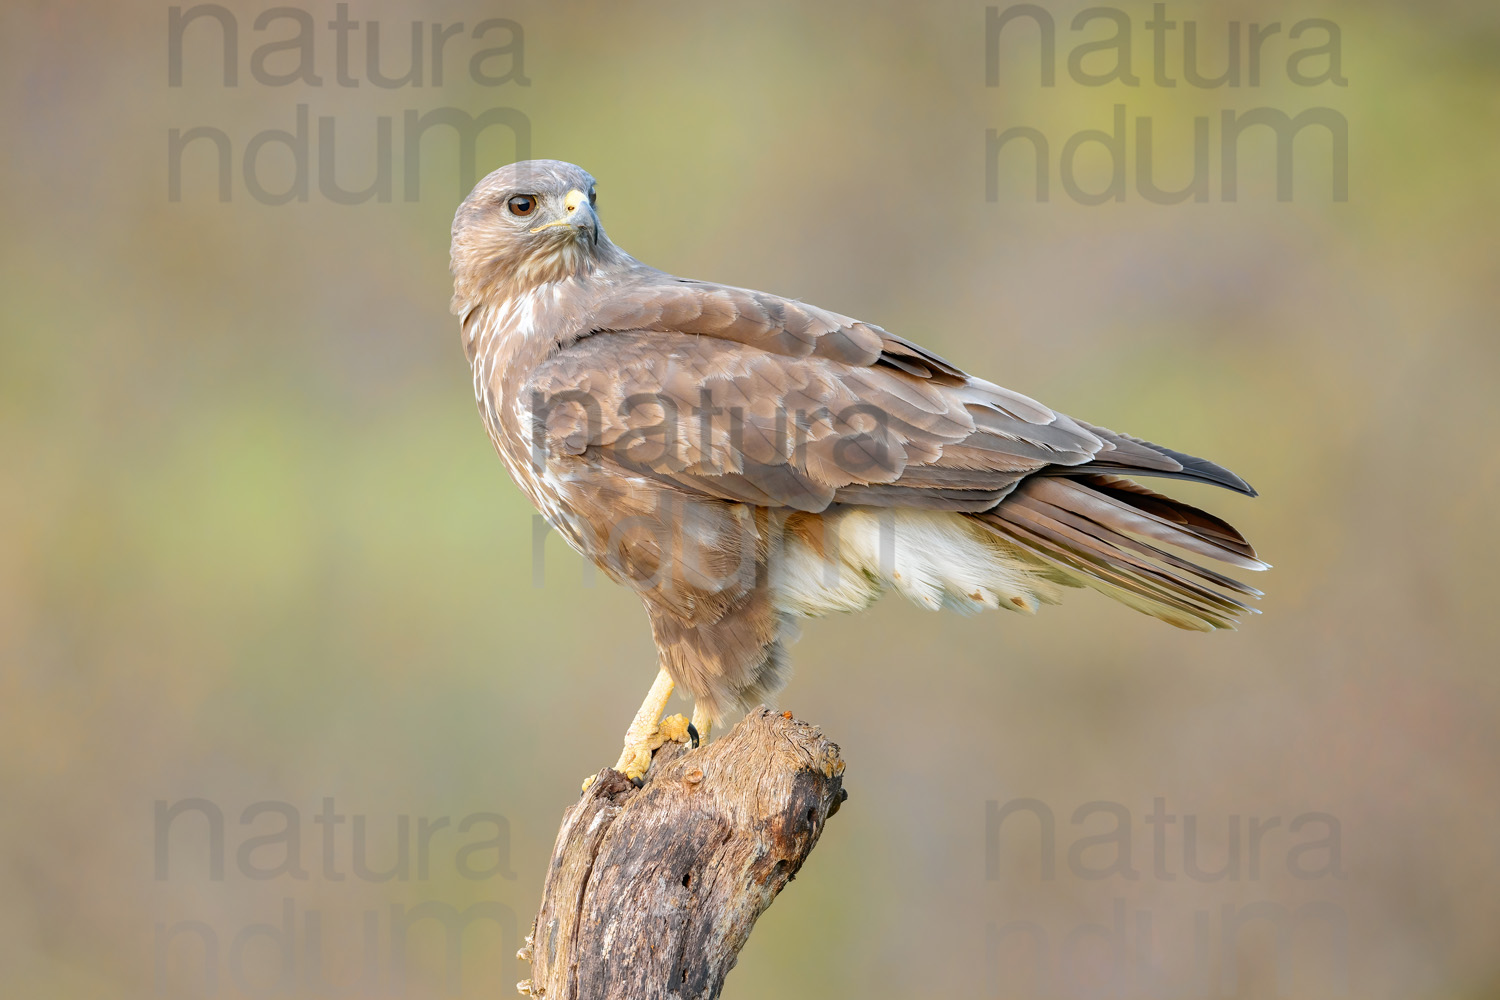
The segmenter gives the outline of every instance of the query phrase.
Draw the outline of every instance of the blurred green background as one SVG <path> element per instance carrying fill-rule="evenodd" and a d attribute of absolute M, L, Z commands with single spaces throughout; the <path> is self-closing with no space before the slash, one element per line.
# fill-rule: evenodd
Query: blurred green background
<path fill-rule="evenodd" d="M 582 776 L 609 762 L 656 665 L 640 605 L 549 537 L 540 586 L 532 557 L 533 515 L 484 437 L 448 300 L 447 229 L 463 190 L 451 131 L 423 140 L 417 198 L 405 199 L 404 114 L 514 108 L 530 135 L 495 127 L 478 138 L 479 174 L 525 154 L 574 160 L 599 177 L 601 216 L 615 242 L 664 270 L 792 295 L 887 326 L 977 372 L 1085 419 L 1222 461 L 1261 489 L 1258 501 L 1174 486 L 1242 527 L 1276 569 L 1262 578 L 1264 615 L 1234 634 L 1184 634 L 1086 593 L 1037 616 L 938 617 L 888 599 L 869 615 L 810 623 L 782 702 L 843 746 L 851 797 L 796 881 L 763 918 L 725 992 L 731 998 L 973 996 L 1482 997 L 1500 993 L 1500 688 L 1496 679 L 1497 308 L 1500 304 L 1500 13 L 1492 2 L 1172 2 L 1166 15 L 1196 25 L 1205 73 L 1223 68 L 1229 23 L 1277 23 L 1256 88 L 1153 84 L 1148 4 L 1124 4 L 1140 85 L 1080 86 L 1066 54 L 1110 27 L 1068 28 L 1081 6 L 1057 5 L 1058 82 L 1041 87 L 1034 29 L 1006 28 L 986 87 L 985 4 L 351 3 L 350 87 L 337 85 L 335 4 L 308 4 L 318 84 L 257 82 L 252 53 L 297 31 L 286 17 L 255 30 L 268 5 L 228 4 L 238 32 L 238 85 L 224 86 L 217 24 L 202 18 L 185 29 L 181 85 L 170 86 L 167 4 L 21 0 L 0 13 L 5 126 L 0 433 L 0 993 L 16 997 L 318 995 L 507 996 L 526 971 L 512 956 L 535 911 L 550 843 Z M 1294 197 L 1278 202 L 1270 135 L 1243 139 L 1238 201 L 1221 198 L 1220 112 L 1331 107 L 1348 121 L 1348 201 L 1332 200 L 1327 132 L 1297 138 Z M 1071 134 L 1109 127 L 1115 104 L 1128 108 L 1130 189 L 1123 201 L 1081 206 L 1059 186 L 1057 156 Z M 265 205 L 246 185 L 240 157 L 258 132 L 293 129 L 300 103 L 310 114 L 309 198 Z M 1137 195 L 1135 117 L 1153 117 L 1157 182 L 1186 184 L 1194 116 L 1212 127 L 1210 200 L 1165 207 Z M 431 920 L 391 945 L 392 905 L 508 908 L 515 928 L 476 921 L 463 935 L 462 982 L 446 982 L 444 940 Z M 393 198 L 337 205 L 319 191 L 318 118 L 336 127 L 339 184 L 357 190 L 375 178 L 378 118 L 393 120 Z M 1290 27 L 1309 17 L 1337 24 L 1345 86 L 1289 81 Z M 1005 152 L 986 199 L 985 130 L 1035 126 L 1050 140 L 1051 201 L 1035 201 L 1025 153 Z M 156 804 L 194 798 L 223 812 L 225 876 L 211 878 L 203 816 L 178 817 L 158 871 Z M 179 199 L 169 198 L 169 130 L 219 128 L 233 146 L 230 200 L 219 200 L 212 139 L 187 147 Z M 1046 879 L 1035 821 L 986 826 L 986 803 L 1036 798 L 1055 814 L 1056 876 Z M 1117 848 L 1076 844 L 1120 821 L 1073 811 L 1100 800 L 1123 809 L 1136 877 L 1088 878 Z M 378 22 L 385 75 L 405 73 L 412 19 L 424 21 L 422 86 L 378 87 L 364 66 L 369 22 Z M 1333 916 L 1296 924 L 1279 966 L 1272 920 L 1223 931 L 1261 902 Z M 284 815 L 241 816 L 262 800 L 295 809 L 303 877 L 250 877 L 285 859 Z M 514 41 L 507 26 L 469 37 L 484 18 L 511 18 L 525 34 L 481 69 L 513 80 L 483 86 L 467 68 L 475 53 Z M 357 816 L 371 869 L 396 864 L 405 822 L 410 871 L 383 883 L 352 873 Z M 493 839 L 495 824 L 456 829 L 475 812 L 505 816 L 511 841 L 458 866 L 458 846 Z M 1337 853 L 1288 855 L 1327 833 L 1288 827 L 1308 812 L 1337 818 Z M 286 150 L 268 145 L 260 160 L 267 191 L 291 181 Z M 431 24 L 465 24 L 447 43 L 442 84 L 432 81 Z M 1079 152 L 1080 183 L 1096 191 L 1109 179 L 1098 145 Z M 1179 820 L 1164 829 L 1168 879 L 1153 868 L 1154 801 Z M 290 904 L 295 927 L 290 971 L 272 933 Z M 418 871 L 417 828 L 449 816 Z M 1184 849 L 1206 870 L 1242 862 L 1215 882 L 1185 872 Z M 1263 822 L 1259 870 L 1249 868 L 1251 817 Z M 324 872 L 323 835 L 331 830 L 339 881 Z M 266 57 L 263 72 L 290 72 L 296 52 Z M 1179 81 L 1184 28 L 1165 50 Z M 329 796 L 345 824 L 314 823 Z"/>

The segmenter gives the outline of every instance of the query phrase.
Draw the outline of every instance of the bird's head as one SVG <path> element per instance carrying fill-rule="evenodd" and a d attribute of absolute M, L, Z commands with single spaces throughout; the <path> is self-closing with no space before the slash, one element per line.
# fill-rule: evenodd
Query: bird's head
<path fill-rule="evenodd" d="M 589 272 L 623 255 L 605 236 L 595 208 L 597 193 L 594 178 L 576 165 L 554 160 L 529 160 L 502 167 L 480 181 L 458 209 L 453 223 L 450 267 L 455 279 L 454 311 L 499 288 L 509 294 Z"/>

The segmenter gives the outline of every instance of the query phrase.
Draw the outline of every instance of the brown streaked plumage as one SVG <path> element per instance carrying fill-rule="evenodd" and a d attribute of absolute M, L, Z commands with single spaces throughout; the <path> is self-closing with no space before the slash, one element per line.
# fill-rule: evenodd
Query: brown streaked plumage
<path fill-rule="evenodd" d="M 784 684 L 784 642 L 794 619 L 866 607 L 888 588 L 932 608 L 1032 610 L 1060 600 L 1061 588 L 1087 586 L 1181 628 L 1231 628 L 1257 591 L 1198 562 L 1205 558 L 1253 571 L 1266 568 L 1235 528 L 1203 511 L 1141 487 L 1122 475 L 1189 479 L 1255 495 L 1239 477 L 1210 462 L 1079 421 L 965 372 L 914 343 L 852 318 L 767 293 L 674 277 L 638 262 L 608 240 L 594 210 L 594 179 L 575 165 L 545 160 L 512 164 L 483 179 L 456 213 L 452 243 L 453 299 L 486 428 L 515 481 L 571 545 L 642 596 L 664 672 L 631 729 L 619 767 L 635 775 L 649 765 L 650 749 L 687 726 L 656 723 L 674 682 L 692 693 L 698 729 L 771 697 Z"/>

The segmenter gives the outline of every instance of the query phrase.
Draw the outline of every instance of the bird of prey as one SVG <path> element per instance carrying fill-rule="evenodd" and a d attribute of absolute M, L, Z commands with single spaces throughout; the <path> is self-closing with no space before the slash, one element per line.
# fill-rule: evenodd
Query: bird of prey
<path fill-rule="evenodd" d="M 706 739 L 710 726 L 769 699 L 786 681 L 785 645 L 798 619 L 866 608 L 888 589 L 931 609 L 1034 611 L 1059 602 L 1064 587 L 1088 587 L 1182 629 L 1230 629 L 1258 591 L 1201 563 L 1206 559 L 1251 571 L 1268 568 L 1238 531 L 1217 517 L 1139 485 L 1127 476 L 1185 479 L 1255 495 L 1242 478 L 1211 462 L 1072 418 L 1018 393 L 966 373 L 929 350 L 869 323 L 775 294 L 673 276 L 641 263 L 611 242 L 599 221 L 594 177 L 568 162 L 537 160 L 511 164 L 485 176 L 457 210 L 452 231 L 453 300 L 483 422 L 513 480 L 571 546 L 641 596 L 659 653 L 659 675 L 630 727 L 616 769 L 638 780 L 664 741 Z M 661 718 L 675 684 L 694 698 L 693 718 Z"/>

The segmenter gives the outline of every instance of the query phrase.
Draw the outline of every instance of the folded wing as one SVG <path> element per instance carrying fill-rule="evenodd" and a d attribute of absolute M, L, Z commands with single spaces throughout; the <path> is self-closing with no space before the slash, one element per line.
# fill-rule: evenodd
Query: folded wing
<path fill-rule="evenodd" d="M 970 515 L 1020 553 L 1055 570 L 1065 582 L 1091 586 L 1183 628 L 1229 627 L 1256 592 L 1161 545 L 1250 569 L 1264 568 L 1240 534 L 1219 519 L 1121 478 L 1120 474 L 1197 480 L 1253 495 L 1245 481 L 1214 463 L 1073 419 L 1009 389 L 972 377 L 938 356 L 870 324 L 766 293 L 689 281 L 645 270 L 610 296 L 590 320 L 590 332 L 537 368 L 523 397 L 536 442 L 550 454 L 609 464 L 691 494 L 765 507 L 820 513 L 837 504 L 936 510 Z"/>

